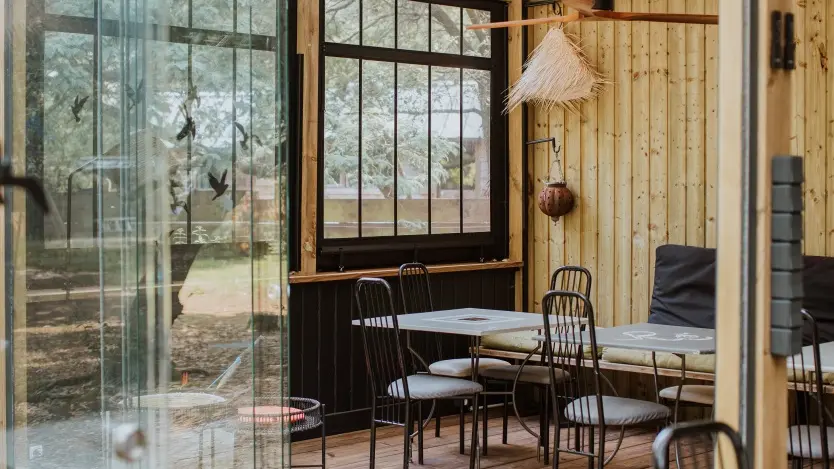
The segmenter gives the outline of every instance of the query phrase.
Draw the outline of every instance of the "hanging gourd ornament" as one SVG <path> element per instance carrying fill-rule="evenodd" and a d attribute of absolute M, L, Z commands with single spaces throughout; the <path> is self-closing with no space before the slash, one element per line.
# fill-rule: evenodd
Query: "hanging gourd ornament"
<path fill-rule="evenodd" d="M 528 145 L 542 143 L 551 142 L 555 157 L 550 169 L 550 174 L 538 196 L 538 205 L 540 210 L 545 214 L 551 217 L 554 222 L 558 222 L 559 218 L 569 213 L 574 207 L 575 202 L 573 194 L 568 187 L 562 172 L 560 157 L 561 147 L 557 148 L 555 138 L 549 138 L 528 142 Z M 554 166 L 558 171 L 558 177 L 554 178 L 552 175 Z"/>

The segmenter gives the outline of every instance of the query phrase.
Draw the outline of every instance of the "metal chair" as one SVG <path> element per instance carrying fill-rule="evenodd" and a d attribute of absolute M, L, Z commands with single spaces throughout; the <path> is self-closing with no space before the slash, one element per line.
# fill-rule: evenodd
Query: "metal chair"
<path fill-rule="evenodd" d="M 724 435 L 729 439 L 734 454 L 732 455 L 738 469 L 747 469 L 742 442 L 737 432 L 724 423 L 711 421 L 694 421 L 673 425 L 662 430 L 656 438 L 653 444 L 654 469 L 669 469 L 671 465 L 670 456 L 670 449 L 673 444 L 677 448 L 685 448 L 686 452 L 677 467 L 694 469 L 715 467 L 714 461 L 716 444 L 720 435 Z M 722 450 L 719 446 L 718 455 Z"/>
<path fill-rule="evenodd" d="M 429 271 L 427 267 L 420 263 L 406 263 L 399 268 L 399 284 L 404 313 L 414 313 L 435 311 L 432 299 Z M 415 349 L 419 347 L 415 343 L 411 334 L 406 333 L 406 345 L 411 353 L 418 357 L 424 366 L 434 375 L 461 378 L 473 376 L 472 363 L 471 358 L 445 358 L 443 351 L 441 337 L 437 334 L 433 334 L 426 346 L 421 348 L 424 353 L 420 353 Z M 509 362 L 498 359 L 481 357 L 478 361 L 478 370 L 480 374 L 486 369 L 497 366 L 510 366 Z M 464 424 L 465 406 L 461 404 L 459 429 L 460 437 L 460 453 L 464 454 Z M 435 414 L 435 436 L 440 437 L 440 416 Z M 436 410 L 434 405 L 431 414 Z"/>
<path fill-rule="evenodd" d="M 569 291 L 548 291 L 542 301 L 544 315 L 544 346 L 542 353 L 546 358 L 550 376 L 551 407 L 558 432 L 556 436 L 553 461 L 554 469 L 558 468 L 560 453 L 569 453 L 587 457 L 592 468 L 595 458 L 599 469 L 603 469 L 606 462 L 605 453 L 605 431 L 608 426 L 620 427 L 656 424 L 660 422 L 668 422 L 671 413 L 667 406 L 652 402 L 602 394 L 603 378 L 599 368 L 599 360 L 596 353 L 590 354 L 591 367 L 582 366 L 584 351 L 589 345 L 592 351 L 597 349 L 593 309 L 587 297 L 581 293 Z M 585 311 L 588 323 L 586 329 L 564 312 Z M 599 430 L 598 445 L 594 436 L 597 426 Z"/>
<path fill-rule="evenodd" d="M 820 359 L 819 338 L 817 324 L 813 316 L 802 309 L 803 329 L 810 332 L 810 354 L 806 351 L 788 358 L 788 376 L 794 387 L 794 404 L 791 412 L 788 445 L 788 455 L 793 467 L 819 467 L 828 468 L 834 447 L 834 427 L 830 427 L 827 423 L 830 419 L 823 403 L 824 392 Z"/>
<path fill-rule="evenodd" d="M 479 395 L 483 388 L 480 384 L 470 380 L 438 376 L 418 372 L 417 359 L 402 346 L 396 311 L 394 307 L 390 285 L 385 280 L 374 278 L 362 278 L 357 281 L 355 293 L 360 319 L 361 331 L 372 395 L 372 406 L 369 468 L 375 468 L 376 424 L 385 424 L 404 426 L 403 467 L 407 469 L 410 462 L 414 420 L 420 422 L 417 426 L 418 448 L 418 464 L 423 464 L 423 444 L 422 401 L 441 399 L 473 399 L 473 423 L 470 462 L 470 469 L 474 469 L 478 455 L 477 418 Z M 417 413 L 413 414 L 415 405 Z"/>
<path fill-rule="evenodd" d="M 487 388 L 490 381 L 501 381 L 533 385 L 541 390 L 542 402 L 541 416 L 539 424 L 539 440 L 540 446 L 544 447 L 544 461 L 545 465 L 549 464 L 549 439 L 550 417 L 549 400 L 546 396 L 550 395 L 550 382 L 548 370 L 543 355 L 539 365 L 528 365 L 529 360 L 540 349 L 536 348 L 524 359 L 520 365 L 507 365 L 491 367 L 481 373 Z M 592 275 L 588 269 L 578 266 L 561 266 L 554 271 L 551 277 L 550 290 L 575 291 L 583 294 L 586 298 L 590 296 L 592 284 Z M 502 443 L 507 444 L 509 410 L 508 395 L 515 395 L 515 387 L 512 391 L 504 393 Z M 482 432 L 483 437 L 482 446 L 486 455 L 488 434 L 487 429 L 488 411 L 485 407 Z M 587 316 L 588 310 L 576 310 L 572 311 L 561 311 L 562 314 L 583 318 Z M 518 414 L 515 401 L 513 401 L 514 411 Z"/>

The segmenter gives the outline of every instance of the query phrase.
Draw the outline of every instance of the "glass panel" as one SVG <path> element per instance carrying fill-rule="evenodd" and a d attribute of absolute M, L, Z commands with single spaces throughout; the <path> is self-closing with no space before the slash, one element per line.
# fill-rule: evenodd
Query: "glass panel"
<path fill-rule="evenodd" d="M 397 222 L 399 235 L 428 234 L 428 186 L 429 162 L 428 151 L 429 145 L 428 122 L 429 109 L 428 100 L 429 67 L 416 65 L 397 64 L 397 146 L 398 179 L 397 183 L 398 203 Z"/>
<path fill-rule="evenodd" d="M 491 77 L 488 71 L 465 69 L 463 73 L 463 137 L 464 147 L 462 176 L 463 192 L 463 232 L 490 232 L 490 153 Z"/>
<path fill-rule="evenodd" d="M 429 35 L 429 3 L 424 3 L 416 2 L 412 0 L 398 0 L 398 48 L 403 49 L 423 51 L 428 51 Z"/>
<path fill-rule="evenodd" d="M 362 68 L 363 78 L 362 113 L 362 190 L 361 194 L 362 212 L 362 237 L 383 236 L 391 236 L 395 234 L 394 225 L 394 170 L 395 82 L 395 64 L 386 62 L 364 61 Z"/>
<path fill-rule="evenodd" d="M 331 238 L 359 237 L 358 189 L 360 112 L 360 61 L 351 59 L 327 57 L 325 62 L 324 113 L 324 145 L 323 149 L 324 161 L 324 237 Z"/>
<path fill-rule="evenodd" d="M 461 187 L 461 93 L 461 69 L 455 68 L 433 67 L 431 71 L 431 157 L 432 165 L 431 172 L 431 234 L 461 233 L 461 219 L 460 215 L 461 203 L 460 191 Z"/>
<path fill-rule="evenodd" d="M 101 1 L 102 29 L 93 18 L 96 2 L 46 0 L 49 13 L 74 17 L 29 22 L 24 9 L 15 9 L 6 22 L 27 35 L 5 35 L 10 58 L 4 77 L 11 90 L 3 108 L 12 133 L 3 139 L 15 173 L 43 180 L 49 214 L 22 191 L 7 192 L 3 206 L 6 238 L 0 246 L 9 282 L 7 321 L 12 353 L 5 355 L 6 382 L 15 382 L 4 398 L 14 413 L 13 448 L 6 448 L 3 467 L 102 469 L 198 467 L 286 467 L 289 431 L 279 419 L 274 428 L 246 423 L 255 406 L 284 406 L 287 393 L 287 259 L 286 252 L 287 72 L 277 54 L 286 55 L 286 0 Z M 147 444 L 136 461 L 128 461 L 118 449 L 135 430 L 143 432 Z M 187 25 L 192 12 L 197 31 L 169 29 L 147 21 Z M 229 33 L 233 25 L 271 37 L 240 35 L 237 44 Z M 47 30 L 57 24 L 73 32 Z"/>
<path fill-rule="evenodd" d="M 368 46 L 382 47 L 391 48 L 395 48 L 395 0 L 377 0 L 369 2 L 367 1 L 363 3 L 363 29 L 362 44 Z"/>
<path fill-rule="evenodd" d="M 475 56 L 489 58 L 491 55 L 491 34 L 489 30 L 469 30 L 465 28 L 474 24 L 483 24 L 491 22 L 490 11 L 469 9 L 464 9 L 463 14 L 463 51 L 464 55 Z"/>
<path fill-rule="evenodd" d="M 325 28 L 324 37 L 326 42 L 356 44 L 360 44 L 360 0 L 325 0 Z"/>
<path fill-rule="evenodd" d="M 461 38 L 462 31 L 461 26 L 461 8 L 439 5 L 431 5 L 431 51 L 441 53 L 460 54 Z"/>

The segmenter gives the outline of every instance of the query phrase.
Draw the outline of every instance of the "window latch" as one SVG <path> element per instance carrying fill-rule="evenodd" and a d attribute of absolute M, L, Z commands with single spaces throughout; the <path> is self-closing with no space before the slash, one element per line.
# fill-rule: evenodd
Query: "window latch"
<path fill-rule="evenodd" d="M 344 272 L 345 268 L 344 263 L 344 252 L 342 248 L 339 248 L 339 263 L 338 268 L 339 272 Z"/>

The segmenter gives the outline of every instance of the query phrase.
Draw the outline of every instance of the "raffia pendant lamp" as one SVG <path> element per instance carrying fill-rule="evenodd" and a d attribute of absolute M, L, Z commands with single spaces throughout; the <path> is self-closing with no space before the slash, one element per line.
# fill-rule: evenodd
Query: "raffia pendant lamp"
<path fill-rule="evenodd" d="M 596 97 L 602 90 L 606 83 L 600 74 L 592 68 L 578 44 L 568 37 L 562 28 L 552 28 L 532 53 L 518 82 L 512 85 L 508 95 L 506 111 L 511 111 L 522 103 L 529 103 L 549 110 L 557 106 L 576 111 L 580 104 Z"/>

